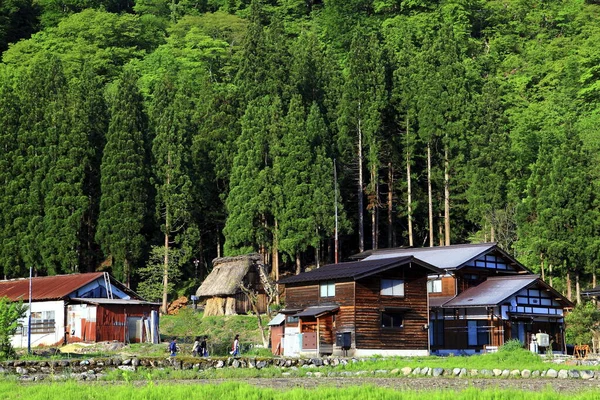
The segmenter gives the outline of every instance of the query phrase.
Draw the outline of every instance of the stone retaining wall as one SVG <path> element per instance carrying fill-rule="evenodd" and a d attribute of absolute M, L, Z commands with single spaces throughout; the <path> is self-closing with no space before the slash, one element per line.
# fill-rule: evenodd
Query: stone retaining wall
<path fill-rule="evenodd" d="M 542 370 L 475 369 L 457 368 L 450 369 L 425 367 L 410 368 L 406 367 L 389 370 L 361 371 L 337 371 L 328 369 L 326 373 L 318 370 L 325 365 L 333 367 L 350 363 L 360 363 L 361 359 L 329 358 L 291 359 L 276 358 L 272 359 L 244 358 L 209 358 L 205 359 L 183 358 L 100 358 L 42 361 L 19 360 L 0 363 L 0 374 L 16 375 L 23 380 L 64 379 L 72 378 L 86 380 L 96 380 L 112 370 L 134 371 L 140 367 L 161 369 L 168 368 L 186 370 L 203 370 L 225 368 L 257 368 L 276 367 L 282 369 L 282 376 L 291 376 L 301 369 L 306 369 L 305 374 L 309 376 L 355 376 L 366 375 L 420 377 L 449 377 L 464 378 L 468 377 L 509 378 L 589 379 L 600 379 L 600 370 L 577 370 L 559 367 Z M 595 367 L 599 362 L 592 361 L 584 364 Z"/>

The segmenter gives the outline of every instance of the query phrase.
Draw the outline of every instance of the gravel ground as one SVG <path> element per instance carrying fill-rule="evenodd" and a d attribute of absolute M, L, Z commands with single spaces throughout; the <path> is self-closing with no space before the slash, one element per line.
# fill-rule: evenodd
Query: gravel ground
<path fill-rule="evenodd" d="M 320 387 L 331 387 L 344 388 L 350 385 L 355 386 L 369 385 L 379 387 L 383 387 L 398 390 L 414 390 L 418 391 L 447 390 L 459 391 L 471 387 L 483 389 L 513 389 L 531 391 L 542 391 L 551 387 L 555 392 L 566 393 L 594 390 L 600 390 L 600 380 L 560 379 L 498 379 L 444 378 L 440 377 L 432 378 L 377 378 L 361 377 L 327 378 L 253 378 L 245 380 L 249 384 L 263 388 L 271 388 L 283 390 L 287 389 L 300 388 L 310 389 Z M 177 381 L 177 383 L 188 384 L 217 384 L 229 381 L 224 379 L 202 379 L 187 381 Z"/>

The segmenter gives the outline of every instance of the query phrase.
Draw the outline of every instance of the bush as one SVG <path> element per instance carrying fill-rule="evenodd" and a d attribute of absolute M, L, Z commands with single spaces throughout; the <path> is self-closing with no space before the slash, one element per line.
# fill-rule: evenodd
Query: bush
<path fill-rule="evenodd" d="M 15 353 L 11 343 L 11 337 L 16 333 L 18 326 L 18 320 L 24 316 L 27 309 L 21 302 L 11 302 L 8 298 L 4 297 L 0 299 L 0 359 L 6 359 L 14 357 Z"/>

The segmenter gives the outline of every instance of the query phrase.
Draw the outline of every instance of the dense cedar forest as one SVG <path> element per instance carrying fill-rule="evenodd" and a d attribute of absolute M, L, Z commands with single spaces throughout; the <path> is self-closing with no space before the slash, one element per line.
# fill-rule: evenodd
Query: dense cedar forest
<path fill-rule="evenodd" d="M 207 274 L 212 258 L 258 251 L 283 274 L 334 261 L 337 210 L 340 261 L 362 250 L 403 246 L 421 247 L 486 241 L 498 244 L 575 301 L 583 289 L 596 284 L 596 269 L 600 264 L 600 131 L 600 2 L 596 0 L 195 0 L 2 0 L 0 7 L 0 263 L 5 278 L 26 276 L 31 266 L 37 275 L 107 270 L 151 298 L 162 298 L 166 275 L 167 297 L 190 292 Z"/>

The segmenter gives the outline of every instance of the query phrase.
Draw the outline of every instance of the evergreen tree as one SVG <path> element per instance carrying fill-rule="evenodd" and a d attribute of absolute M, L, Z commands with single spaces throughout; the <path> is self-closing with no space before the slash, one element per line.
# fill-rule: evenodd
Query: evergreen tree
<path fill-rule="evenodd" d="M 102 194 L 97 233 L 96 237 L 106 255 L 113 256 L 113 272 L 118 279 L 123 280 L 128 286 L 134 272 L 133 268 L 141 256 L 146 242 L 143 231 L 148 213 L 147 207 L 148 195 L 146 127 L 141 95 L 137 87 L 138 76 L 132 69 L 126 69 L 117 84 L 116 90 L 110 102 L 110 119 L 101 167 L 101 190 Z"/>
<path fill-rule="evenodd" d="M 167 298 L 169 290 L 169 273 L 171 269 L 169 258 L 171 243 L 179 241 L 177 236 L 183 236 L 191 222 L 192 208 L 192 183 L 190 179 L 190 164 L 191 134 L 185 111 L 190 112 L 189 108 L 184 106 L 182 100 L 186 101 L 178 92 L 170 75 L 166 75 L 155 90 L 150 115 L 150 123 L 154 132 L 153 146 L 154 174 L 156 181 L 156 213 L 161 225 L 161 229 L 164 236 L 163 281 L 163 313 L 167 313 Z"/>
<path fill-rule="evenodd" d="M 22 111 L 18 141 L 18 155 L 15 161 L 15 178 L 14 187 L 15 199 L 14 228 L 19 234 L 19 253 L 26 267 L 34 267 L 39 273 L 57 273 L 55 261 L 45 257 L 43 245 L 45 239 L 44 228 L 44 213 L 46 197 L 54 185 L 50 177 L 50 170 L 55 167 L 57 160 L 59 137 L 68 131 L 67 83 L 62 70 L 62 64 L 55 56 L 37 58 L 20 85 Z"/>
<path fill-rule="evenodd" d="M 75 120 L 83 110 L 78 103 L 73 103 L 73 113 L 65 90 L 47 112 L 54 120 L 51 126 L 56 130 L 52 153 L 54 157 L 44 180 L 44 185 L 47 189 L 44 199 L 44 209 L 43 222 L 44 232 L 42 244 L 42 251 L 44 262 L 50 274 L 80 272 L 79 263 L 79 257 L 81 253 L 79 235 L 83 228 L 83 218 L 89 207 L 89 199 L 84 191 L 85 177 L 86 170 L 90 168 L 91 145 L 88 141 L 87 125 L 83 125 L 86 121 Z M 88 93 L 92 99 L 94 93 Z M 73 100 L 78 99 L 74 96 Z"/>
<path fill-rule="evenodd" d="M 357 192 L 358 206 L 358 221 L 359 251 L 364 251 L 364 193 L 367 188 L 366 181 L 363 176 L 364 168 L 365 148 L 367 155 L 367 162 L 370 175 L 369 193 L 373 202 L 370 209 L 374 211 L 375 193 L 377 189 L 378 181 L 377 173 L 379 165 L 380 133 L 382 113 L 384 105 L 384 72 L 380 47 L 375 35 L 367 35 L 364 30 L 360 30 L 354 35 L 350 51 L 348 55 L 346 77 L 340 107 L 338 144 L 347 161 L 357 162 L 358 176 L 358 188 Z M 350 150 L 354 147 L 355 151 Z"/>
<path fill-rule="evenodd" d="M 105 145 L 108 122 L 108 112 L 104 94 L 103 77 L 86 65 L 83 70 L 80 77 L 74 81 L 70 98 L 73 123 L 72 130 L 73 134 L 81 137 L 81 141 L 88 146 L 85 150 L 85 157 L 82 165 L 84 177 L 82 190 L 88 201 L 88 206 L 85 210 L 79 233 L 80 243 L 80 271 L 94 272 L 96 267 L 103 258 L 96 242 L 95 237 L 99 213 L 99 205 L 101 197 L 100 177 L 103 149 Z"/>
<path fill-rule="evenodd" d="M 225 237 L 225 255 L 243 254 L 254 251 L 263 251 L 270 246 L 273 211 L 275 204 L 273 189 L 273 149 L 279 141 L 281 136 L 281 103 L 278 97 L 265 96 L 256 100 L 251 101 L 241 122 L 242 126 L 242 132 L 236 143 L 237 152 L 233 164 L 230 180 L 230 190 L 226 202 L 228 214 L 223 233 Z"/>
<path fill-rule="evenodd" d="M 5 277 L 20 276 L 22 261 L 19 256 L 19 247 L 18 240 L 19 232 L 15 230 L 14 220 L 17 216 L 17 208 L 16 199 L 19 189 L 20 180 L 18 175 L 19 171 L 14 168 L 18 165 L 18 145 L 19 119 L 21 112 L 19 101 L 16 94 L 12 88 L 12 78 L 0 71 L 0 184 L 4 189 L 0 198 L 0 266 Z"/>

